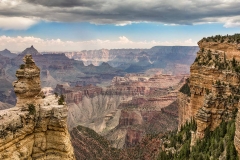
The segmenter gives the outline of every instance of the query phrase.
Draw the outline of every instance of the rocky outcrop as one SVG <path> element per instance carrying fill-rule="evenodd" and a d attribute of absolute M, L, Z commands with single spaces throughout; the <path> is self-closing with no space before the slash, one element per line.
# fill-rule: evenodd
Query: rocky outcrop
<path fill-rule="evenodd" d="M 23 103 L 27 103 L 29 104 L 34 102 L 35 100 L 34 98 L 39 95 L 41 90 L 40 81 L 40 70 L 35 64 L 35 63 L 32 58 L 32 55 L 26 55 L 23 59 L 23 60 L 25 64 L 22 64 L 18 70 L 16 72 L 17 81 L 13 82 L 14 90 L 17 97 L 17 105 L 20 106 L 22 102 Z"/>
<path fill-rule="evenodd" d="M 67 159 L 65 160 L 74 159 L 74 156 L 66 121 L 67 117 L 67 105 L 58 105 L 58 99 L 54 95 L 45 97 L 41 92 L 40 81 L 40 71 L 34 62 L 31 55 L 27 55 L 23 58 L 25 63 L 16 73 L 18 80 L 13 83 L 15 92 L 17 96 L 17 103 L 15 107 L 7 110 L 0 111 L 0 159 Z"/>
<path fill-rule="evenodd" d="M 238 105 L 238 93 L 237 89 L 239 84 L 239 74 L 235 70 L 233 63 L 233 53 L 235 50 L 230 51 L 220 48 L 221 44 L 208 43 L 210 44 L 208 46 L 204 40 L 199 42 L 199 46 L 201 49 L 198 54 L 195 62 L 191 67 L 190 85 L 191 91 L 191 109 L 192 115 L 194 115 L 197 121 L 197 137 L 201 138 L 204 134 L 205 129 L 208 127 L 213 131 L 223 120 L 227 120 L 233 118 L 234 112 Z M 228 44 L 223 43 L 223 46 L 228 46 Z M 217 44 L 219 47 L 215 48 Z"/>
<path fill-rule="evenodd" d="M 208 128 L 212 131 L 219 126 L 222 121 L 227 121 L 235 118 L 237 109 L 239 109 L 239 87 L 240 77 L 239 72 L 240 52 L 238 49 L 238 40 L 240 37 L 239 35 L 234 35 L 232 36 L 219 36 L 204 38 L 198 43 L 200 50 L 197 54 L 195 61 L 192 65 L 190 69 L 190 80 L 189 84 L 190 88 L 190 92 L 189 95 L 185 94 L 186 95 L 180 94 L 179 97 L 179 106 L 180 120 L 181 124 L 190 119 L 193 118 L 197 121 L 197 132 L 192 134 L 196 139 L 204 137 L 205 130 Z M 240 146 L 239 121 L 236 117 L 236 123 L 235 146 L 238 151 L 240 151 Z M 237 116 L 239 118 L 239 111 Z"/>
<path fill-rule="evenodd" d="M 30 54 L 34 56 L 37 55 L 41 55 L 32 45 L 30 48 L 26 48 L 21 54 L 18 55 L 24 56 L 28 54 Z"/>

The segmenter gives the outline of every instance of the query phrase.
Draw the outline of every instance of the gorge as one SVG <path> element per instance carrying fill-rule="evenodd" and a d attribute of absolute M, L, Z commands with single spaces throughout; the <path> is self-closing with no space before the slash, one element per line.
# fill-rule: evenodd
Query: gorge
<path fill-rule="evenodd" d="M 204 38 L 198 42 L 199 49 L 192 47 L 179 49 L 179 57 L 169 60 L 173 52 L 168 52 L 169 47 L 154 47 L 150 50 L 131 50 L 127 57 L 131 60 L 138 59 L 131 64 L 124 64 L 118 56 L 119 63 L 114 63 L 118 50 L 102 50 L 99 59 L 90 61 L 98 52 L 92 51 L 88 58 L 88 52 L 77 53 L 55 54 L 50 53 L 40 54 L 32 46 L 17 56 L 4 58 L 1 73 L 1 80 L 9 84 L 12 79 L 11 74 L 16 66 L 21 65 L 16 74 L 17 80 L 13 84 L 17 99 L 16 106 L 6 106 L 10 100 L 6 100 L 2 105 L 4 110 L 0 111 L 0 146 L 1 159 L 49 159 L 53 158 L 70 159 L 129 159 L 167 159 L 195 159 L 199 157 L 206 159 L 237 159 L 237 153 L 240 154 L 239 99 L 240 49 L 239 45 L 240 39 L 239 33 L 231 36 L 219 36 Z M 158 68 L 162 61 L 156 62 L 155 66 L 143 65 L 143 69 L 129 73 L 133 68 L 146 60 L 152 63 L 154 58 L 158 59 L 165 57 L 165 64 L 163 68 Z M 59 95 L 65 95 L 66 105 L 58 105 Z M 180 67 L 176 72 L 171 66 L 180 66 L 184 65 L 190 67 L 190 76 L 187 70 Z M 194 63 L 192 57 L 192 51 L 197 52 Z M 85 63 L 69 58 L 86 59 Z M 11 97 L 12 92 L 6 93 L 3 87 L 2 93 Z M 23 56 L 25 64 L 20 65 L 19 61 Z M 40 66 L 41 70 L 34 64 L 33 57 Z M 41 90 L 40 86 L 41 81 L 44 87 L 51 87 Z M 163 55 L 156 55 L 160 52 L 159 48 L 163 49 Z M 192 58 L 193 65 L 189 66 Z M 134 57 L 128 57 L 131 53 Z M 127 49 L 123 51 L 129 53 Z M 10 68 L 10 64 L 15 67 Z M 43 77 L 39 77 L 41 72 Z M 151 53 L 155 56 L 150 57 Z M 143 59 L 139 58 L 143 55 Z"/>

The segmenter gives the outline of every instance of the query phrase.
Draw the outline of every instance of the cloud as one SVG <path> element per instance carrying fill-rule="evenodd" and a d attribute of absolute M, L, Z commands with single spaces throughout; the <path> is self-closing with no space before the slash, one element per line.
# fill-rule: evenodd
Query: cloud
<path fill-rule="evenodd" d="M 105 2 L 102 0 L 25 0 L 28 2 L 34 4 L 38 4 L 43 6 L 54 7 L 72 7 L 79 6 L 88 7 L 99 6 L 103 3 Z"/>
<path fill-rule="evenodd" d="M 0 28 L 4 30 L 23 30 L 27 29 L 31 26 L 37 23 L 37 21 L 32 19 L 21 17 L 0 17 Z"/>
<path fill-rule="evenodd" d="M 65 0 L 0 0 L 0 15 L 9 16 L 17 16 L 31 18 L 38 18 L 51 21 L 72 22 L 88 22 L 98 24 L 107 24 L 124 25 L 139 22 L 159 22 L 163 24 L 189 25 L 201 23 L 208 23 L 210 18 L 214 22 L 226 23 L 221 18 L 226 17 L 230 20 L 234 17 L 240 15 L 239 5 L 240 7 L 240 1 L 236 0 L 183 0 L 179 1 L 173 0 L 141 0 L 143 1 L 135 0 Z"/>
<path fill-rule="evenodd" d="M 131 42 L 128 38 L 124 36 L 120 36 L 119 38 L 120 42 L 127 43 Z"/>
<path fill-rule="evenodd" d="M 236 27 L 240 27 L 240 16 L 236 16 L 229 19 L 227 18 L 225 18 L 222 20 L 225 21 L 224 27 L 229 28 Z"/>
<path fill-rule="evenodd" d="M 22 51 L 26 48 L 32 45 L 34 45 L 34 47 L 40 51 L 77 51 L 86 50 L 101 49 L 103 48 L 108 49 L 129 48 L 150 48 L 154 46 L 160 46 L 158 45 L 167 46 L 173 46 L 177 45 L 184 46 L 196 46 L 197 42 L 192 41 L 192 39 L 188 39 L 184 41 L 177 40 L 175 41 L 132 41 L 128 39 L 128 38 L 124 36 L 120 36 L 119 39 L 118 39 L 114 41 L 97 39 L 96 40 L 84 41 L 64 41 L 60 39 L 43 39 L 36 37 L 24 37 L 20 36 L 14 37 L 4 36 L 0 36 L 0 50 L 2 50 L 6 48 L 12 51 Z"/>

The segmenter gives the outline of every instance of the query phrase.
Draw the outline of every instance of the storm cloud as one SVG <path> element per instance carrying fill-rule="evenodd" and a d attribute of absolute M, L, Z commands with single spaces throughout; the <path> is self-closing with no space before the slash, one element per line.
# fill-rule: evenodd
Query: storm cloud
<path fill-rule="evenodd" d="M 99 1 L 95 0 L 25 0 L 28 2 L 33 4 L 37 4 L 50 7 L 68 7 L 83 6 L 88 7 L 101 6 L 102 3 L 104 3 L 104 1 L 98 0 Z"/>
<path fill-rule="evenodd" d="M 178 1 L 174 0 L 141 0 L 143 1 L 135 0 L 10 0 L 0 0 L 0 15 L 3 17 L 21 17 L 40 20 L 67 22 L 88 22 L 98 24 L 110 24 L 121 25 L 142 22 L 158 22 L 164 24 L 189 25 L 203 23 L 216 22 L 223 23 L 225 27 L 240 27 L 240 9 L 239 11 L 240 1 L 236 0 L 182 0 Z"/>

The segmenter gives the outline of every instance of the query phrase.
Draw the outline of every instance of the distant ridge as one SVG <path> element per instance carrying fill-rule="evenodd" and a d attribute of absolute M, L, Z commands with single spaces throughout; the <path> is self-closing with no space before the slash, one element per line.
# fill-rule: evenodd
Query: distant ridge
<path fill-rule="evenodd" d="M 30 48 L 26 48 L 21 54 L 18 55 L 25 56 L 26 54 L 37 55 L 41 55 L 32 45 Z"/>
<path fill-rule="evenodd" d="M 15 57 L 18 55 L 13 53 L 11 53 L 8 49 L 4 49 L 6 50 L 0 51 L 0 55 L 2 55 L 2 56 L 10 58 L 10 59 Z"/>

